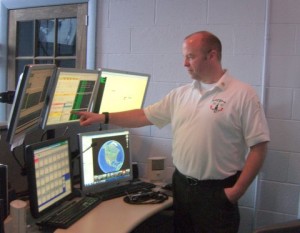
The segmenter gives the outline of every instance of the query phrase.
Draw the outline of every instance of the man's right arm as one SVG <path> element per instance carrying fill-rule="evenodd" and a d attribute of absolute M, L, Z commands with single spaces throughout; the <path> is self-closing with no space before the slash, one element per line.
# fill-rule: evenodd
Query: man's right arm
<path fill-rule="evenodd" d="M 135 128 L 149 125 L 153 125 L 152 124 L 147 118 L 145 114 L 143 109 L 134 109 L 136 110 L 131 110 L 122 112 L 110 113 L 107 115 L 109 124 L 117 125 L 117 126 L 129 128 Z M 90 125 L 96 123 L 102 123 L 102 125 L 105 121 L 105 115 L 96 113 L 79 111 L 77 112 L 71 112 L 73 113 L 80 116 L 80 124 L 81 126 L 85 126 Z"/>

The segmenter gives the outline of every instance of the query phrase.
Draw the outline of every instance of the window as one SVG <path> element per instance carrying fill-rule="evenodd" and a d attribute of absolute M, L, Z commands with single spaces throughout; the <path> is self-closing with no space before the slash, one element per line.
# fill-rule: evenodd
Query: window
<path fill-rule="evenodd" d="M 77 56 L 81 56 L 81 61 L 83 58 L 83 63 L 78 66 L 85 68 L 84 64 L 86 61 L 86 68 L 91 69 L 95 69 L 95 60 L 96 52 L 95 54 L 96 34 L 96 22 L 97 4 L 97 0 L 34 0 L 30 1 L 18 0 L 0 0 L 0 66 L 0 92 L 9 91 L 15 90 L 15 67 L 13 72 L 12 69 L 11 58 L 8 59 L 7 55 L 8 47 L 8 11 L 15 9 L 25 9 L 31 7 L 35 7 L 57 5 L 63 6 L 63 4 L 82 3 L 86 3 L 88 6 L 88 16 L 87 37 L 87 41 L 85 45 L 83 40 L 81 44 L 77 42 L 77 46 L 80 44 L 87 47 L 87 54 L 85 58 L 83 54 L 77 54 Z M 0 121 L 5 122 L 8 118 L 10 110 L 10 105 L 2 104 L 0 102 Z M 80 40 L 83 38 L 79 38 Z"/>
<path fill-rule="evenodd" d="M 67 67 L 86 68 L 87 16 L 87 3 L 84 4 L 78 4 L 54 6 L 21 9 L 9 10 L 9 17 L 8 53 L 8 86 L 11 90 L 15 88 L 19 76 L 23 70 L 25 64 L 55 64 L 60 67 Z"/>

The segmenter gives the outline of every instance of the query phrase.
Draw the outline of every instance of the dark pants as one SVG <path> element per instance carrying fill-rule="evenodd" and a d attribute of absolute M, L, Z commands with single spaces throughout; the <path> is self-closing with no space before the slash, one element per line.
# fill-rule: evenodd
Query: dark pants
<path fill-rule="evenodd" d="M 225 195 L 224 188 L 233 186 L 237 179 L 240 173 L 223 180 L 216 180 L 198 181 L 190 179 L 183 175 L 176 169 L 173 175 L 173 188 L 174 208 L 175 212 L 174 217 L 174 225 L 176 233 L 234 233 L 238 232 L 240 219 L 238 205 L 230 202 Z"/>

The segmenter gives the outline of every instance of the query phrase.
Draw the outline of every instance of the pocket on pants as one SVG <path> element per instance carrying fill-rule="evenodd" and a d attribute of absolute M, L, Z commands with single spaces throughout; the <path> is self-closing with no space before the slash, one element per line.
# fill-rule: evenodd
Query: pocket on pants
<path fill-rule="evenodd" d="M 228 231 L 225 232 L 237 232 L 238 230 L 240 218 L 239 212 L 238 205 L 237 203 L 232 203 L 227 197 L 223 188 L 220 188 L 216 193 L 216 209 L 217 207 L 215 219 L 216 220 L 215 224 L 221 228 L 226 228 Z"/>
<path fill-rule="evenodd" d="M 225 193 L 225 192 L 224 188 L 221 188 L 217 190 L 216 195 L 216 199 L 217 199 L 216 201 L 219 206 L 222 210 L 224 208 L 228 209 L 226 208 L 232 209 L 230 208 L 234 208 L 238 205 L 236 203 L 232 203 L 228 198 Z"/>

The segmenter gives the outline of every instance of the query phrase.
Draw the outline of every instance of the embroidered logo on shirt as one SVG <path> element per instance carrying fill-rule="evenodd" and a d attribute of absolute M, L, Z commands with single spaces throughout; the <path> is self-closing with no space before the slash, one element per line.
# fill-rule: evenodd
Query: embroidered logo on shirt
<path fill-rule="evenodd" d="M 221 112 L 224 108 L 224 106 L 226 102 L 221 99 L 213 99 L 211 105 L 210 104 L 210 109 L 213 110 L 214 113 Z"/>

